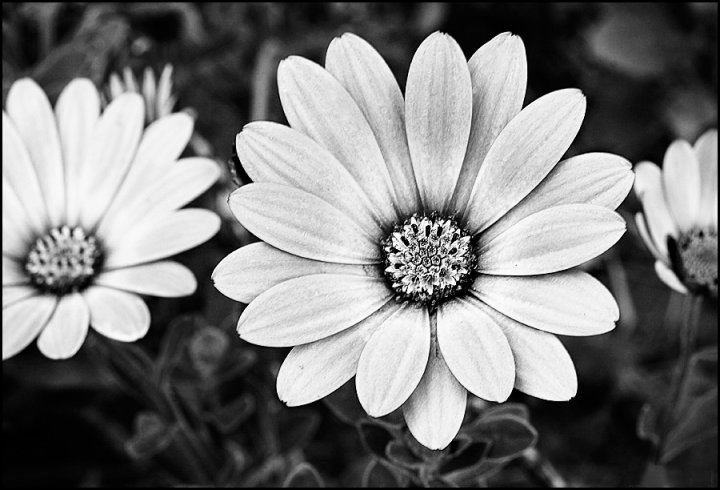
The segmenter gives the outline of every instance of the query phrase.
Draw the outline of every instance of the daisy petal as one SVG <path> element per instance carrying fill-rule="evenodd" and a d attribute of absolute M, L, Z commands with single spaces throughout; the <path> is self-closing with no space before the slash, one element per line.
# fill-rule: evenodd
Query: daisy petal
<path fill-rule="evenodd" d="M 121 242 L 115 243 L 108 243 L 108 254 L 105 268 L 114 269 L 150 262 L 174 255 L 199 245 L 203 243 L 216 234 L 220 227 L 220 218 L 209 210 L 188 208 L 177 211 L 171 214 L 148 220 L 141 223 L 127 233 Z"/>
<path fill-rule="evenodd" d="M 230 208 L 240 223 L 257 237 L 279 249 L 307 258 L 332 262 L 363 264 L 378 263 L 380 259 L 379 237 L 372 237 L 358 227 L 352 218 L 325 201 L 311 194 L 288 186 L 276 184 L 248 184 L 233 192 L 229 199 Z"/>
<path fill-rule="evenodd" d="M 698 226 L 707 228 L 711 227 L 717 231 L 717 210 L 718 188 L 718 134 L 717 130 L 709 130 L 698 139 L 694 146 L 695 151 L 699 165 L 699 170 L 701 182 L 700 199 L 698 214 L 697 218 L 698 222 Z"/>
<path fill-rule="evenodd" d="M 360 356 L 369 338 L 384 322 L 391 315 L 399 309 L 399 305 L 391 301 L 364 320 L 349 328 L 331 336 L 312 343 L 294 347 L 284 361 L 279 371 L 277 381 L 277 390 L 279 398 L 289 406 L 298 406 L 314 402 L 332 393 L 355 375 Z"/>
<path fill-rule="evenodd" d="M 481 238 L 482 244 L 478 253 L 478 270 L 485 274 L 508 275 L 529 275 L 546 274 L 563 270 L 579 265 L 601 254 L 618 241 L 625 231 L 625 222 L 617 213 L 604 207 L 584 204 L 567 204 L 549 208 L 526 217 L 487 243 Z"/>
<path fill-rule="evenodd" d="M 66 214 L 67 224 L 74 226 L 78 224 L 80 213 L 82 191 L 79 187 L 84 170 L 83 165 L 96 165 L 98 163 L 85 160 L 92 140 L 92 134 L 100 116 L 100 98 L 97 90 L 90 79 L 75 79 L 69 83 L 59 96 L 55 110 L 60 138 L 62 144 L 66 192 Z"/>
<path fill-rule="evenodd" d="M 466 59 L 460 47 L 449 35 L 433 32 L 420 46 L 414 56 L 408 72 L 405 106 L 408 144 L 421 198 L 425 208 L 442 211 L 448 205 L 459 176 L 468 143 L 472 118 L 472 85 Z"/>
<path fill-rule="evenodd" d="M 522 277 L 479 275 L 472 286 L 473 293 L 481 300 L 493 308 L 515 320 L 532 327 L 552 333 L 571 336 L 584 336 L 600 334 L 612 330 L 619 317 L 619 309 L 612 295 L 598 280 L 581 271 L 575 270 L 540 276 L 526 276 Z"/>
<path fill-rule="evenodd" d="M 539 98 L 524 109 L 503 129 L 489 150 L 476 179 L 464 216 L 471 233 L 478 233 L 490 226 L 530 193 L 548 174 L 567 150 L 578 132 L 585 113 L 586 102 L 582 93 L 575 88 L 556 91 Z"/>
<path fill-rule="evenodd" d="M 621 157 L 606 153 L 588 153 L 561 161 L 539 185 L 530 194 L 483 233 L 483 239 L 489 241 L 526 217 L 550 207 L 566 204 L 591 204 L 613 209 L 617 208 L 627 195 L 633 184 L 634 175 L 629 162 Z"/>
<path fill-rule="evenodd" d="M 150 327 L 150 313 L 144 301 L 138 295 L 100 286 L 93 286 L 82 293 L 90 312 L 90 324 L 94 330 L 111 339 L 123 342 L 132 342 L 144 337 Z"/>
<path fill-rule="evenodd" d="M 2 359 L 6 360 L 20 352 L 34 340 L 47 323 L 54 311 L 58 300 L 52 295 L 43 295 L 35 296 L 13 303 L 9 306 L 3 308 L 2 321 L 3 325 L 2 340 Z"/>
<path fill-rule="evenodd" d="M 688 292 L 687 288 L 686 288 L 671 269 L 661 261 L 657 260 L 654 265 L 655 269 L 658 276 L 667 286 L 676 291 L 682 294 L 687 294 Z"/>
<path fill-rule="evenodd" d="M 405 109 L 403 95 L 392 72 L 379 53 L 368 43 L 356 35 L 346 33 L 331 42 L 326 55 L 326 68 L 343 86 L 352 96 L 370 125 L 382 153 L 396 191 L 398 207 L 403 215 L 410 215 L 419 208 L 419 196 L 405 132 Z"/>
<path fill-rule="evenodd" d="M 90 317 L 88 306 L 82 296 L 78 292 L 64 296 L 59 299 L 56 309 L 46 326 L 39 335 L 37 344 L 40 351 L 47 357 L 53 359 L 66 359 L 76 354 L 82 345 L 87 335 Z"/>
<path fill-rule="evenodd" d="M 394 205 L 396 198 L 391 178 L 379 147 L 370 126 L 352 97 L 333 76 L 319 65 L 301 57 L 291 56 L 280 63 L 277 74 L 279 94 L 284 112 L 291 127 L 307 135 L 331 152 L 351 174 L 382 213 L 384 222 L 394 222 L 397 218 Z"/>
<path fill-rule="evenodd" d="M 212 274 L 212 279 L 216 288 L 227 297 L 243 303 L 249 303 L 265 291 L 287 280 L 307 275 L 324 273 L 337 274 L 349 274 L 380 277 L 381 273 L 374 267 L 324 262 L 307 259 L 281 251 L 263 242 L 259 242 L 242 247 L 226 256 L 216 267 Z"/>
<path fill-rule="evenodd" d="M 669 264 L 669 257 L 663 256 L 657 247 L 649 232 L 643 213 L 636 213 L 635 218 L 636 227 L 644 243 L 655 259 Z"/>
<path fill-rule="evenodd" d="M 246 125 L 236 139 L 236 147 L 238 156 L 249 176 L 255 182 L 288 185 L 317 196 L 356 220 L 364 229 L 373 234 L 379 233 L 383 217 L 377 215 L 376 205 L 370 201 L 365 193 L 347 170 L 337 160 L 332 154 L 308 137 L 296 130 L 276 123 L 266 122 L 257 122 Z"/>
<path fill-rule="evenodd" d="M 467 398 L 467 391 L 451 373 L 436 344 L 430 355 L 426 369 L 418 386 L 402 407 L 404 416 L 410 431 L 419 442 L 430 449 L 437 450 L 446 448 L 457 434 L 461 426 L 465 413 Z"/>
<path fill-rule="evenodd" d="M 2 302 L 3 308 L 11 304 L 38 294 L 38 290 L 31 286 L 19 285 L 17 286 L 3 286 L 2 291 Z"/>
<path fill-rule="evenodd" d="M 2 250 L 4 255 L 11 256 L 19 259 L 27 254 L 28 244 L 32 242 L 33 236 L 37 234 L 39 230 L 33 230 L 33 226 L 29 222 L 21 202 L 13 189 L 3 176 L 2 197 Z M 10 165 L 9 161 L 6 165 Z"/>
<path fill-rule="evenodd" d="M 483 161 L 493 142 L 511 119 L 520 112 L 525 95 L 527 79 L 527 63 L 524 45 L 520 37 L 507 33 L 501 33 L 478 49 L 468 62 L 472 83 L 473 101 L 472 105 L 473 111 L 471 130 L 468 147 L 455 191 L 453 209 L 464 209 L 467 205 L 472 187 Z"/>
<path fill-rule="evenodd" d="M 672 216 L 661 187 L 656 187 L 649 187 L 644 190 L 642 198 L 643 210 L 650 234 L 655 245 L 662 256 L 669 257 L 667 245 L 668 236 L 677 237 L 678 233 L 678 229 Z"/>
<path fill-rule="evenodd" d="M 300 277 L 283 282 L 260 295 L 243 311 L 237 326 L 239 335 L 245 340 L 254 344 L 272 347 L 286 347 L 309 343 L 331 336 L 356 324 L 378 310 L 393 295 L 382 279 L 378 278 L 341 274 L 318 274 Z"/>
<path fill-rule="evenodd" d="M 164 297 L 177 297 L 190 295 L 196 290 L 197 283 L 192 271 L 177 262 L 163 261 L 138 266 L 106 271 L 99 275 L 95 280 L 96 284 L 145 295 Z"/>
<path fill-rule="evenodd" d="M 663 164 L 663 184 L 664 194 L 673 217 L 681 231 L 686 231 L 696 226 L 700 201 L 699 189 L 701 185 L 699 163 L 696 155 L 689 143 L 683 140 L 677 140 L 671 144 L 666 153 Z"/>
<path fill-rule="evenodd" d="M 639 199 L 642 200 L 648 189 L 655 188 L 661 188 L 662 184 L 662 173 L 659 167 L 651 162 L 643 161 L 634 166 L 633 170 L 635 174 L 634 190 Z"/>
<path fill-rule="evenodd" d="M 61 225 L 65 217 L 65 195 L 63 162 L 62 158 L 63 154 L 54 113 L 47 97 L 38 84 L 29 78 L 25 78 L 14 83 L 8 92 L 6 104 L 6 110 L 25 145 L 34 166 L 43 197 L 47 205 L 47 210 L 50 224 L 54 226 Z"/>
<path fill-rule="evenodd" d="M 430 347 L 430 325 L 427 309 L 404 306 L 397 313 L 386 320 L 369 339 L 359 359 L 356 378 L 356 387 L 359 401 L 369 416 L 380 417 L 388 414 L 401 406 L 418 386 L 427 365 Z"/>
<path fill-rule="evenodd" d="M 466 389 L 484 400 L 502 402 L 508 398 L 512 391 L 515 379 L 515 369 L 512 351 L 504 334 L 493 319 L 465 298 L 442 304 L 438 310 L 437 323 L 437 334 L 438 342 L 444 358 L 453 375 Z"/>
<path fill-rule="evenodd" d="M 515 365 L 515 388 L 529 395 L 546 400 L 565 401 L 575 397 L 577 390 L 577 376 L 572 359 L 560 341 L 554 335 L 531 328 L 512 319 L 502 314 L 471 296 L 470 301 L 495 321 L 505 335 L 513 354 Z"/>
<path fill-rule="evenodd" d="M 9 258 L 3 255 L 2 260 L 2 286 L 21 285 L 29 283 L 29 279 L 21 263 L 14 259 Z"/>

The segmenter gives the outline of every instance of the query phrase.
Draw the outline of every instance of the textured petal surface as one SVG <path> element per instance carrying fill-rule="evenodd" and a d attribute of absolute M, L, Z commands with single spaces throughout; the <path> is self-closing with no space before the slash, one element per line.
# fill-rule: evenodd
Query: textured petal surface
<path fill-rule="evenodd" d="M 2 260 L 2 282 L 3 286 L 14 285 L 20 285 L 29 283 L 29 279 L 22 266 L 17 260 L 9 258 L 3 255 Z"/>
<path fill-rule="evenodd" d="M 548 275 L 519 277 L 479 275 L 472 286 L 473 293 L 482 301 L 504 314 L 520 322 L 535 328 L 560 335 L 579 336 L 595 335 L 607 332 L 613 329 L 619 317 L 619 309 L 612 295 L 598 280 L 581 271 L 567 271 Z"/>
<path fill-rule="evenodd" d="M 94 281 L 99 285 L 125 290 L 139 294 L 163 297 L 175 297 L 191 295 L 195 291 L 197 284 L 195 277 L 190 269 L 176 262 L 166 261 L 153 263 L 103 272 Z"/>
<path fill-rule="evenodd" d="M 671 269 L 661 261 L 657 260 L 654 265 L 655 269 L 658 276 L 667 286 L 676 291 L 682 294 L 687 294 L 688 292 L 687 288 L 686 288 Z"/>
<path fill-rule="evenodd" d="M 88 307 L 80 293 L 74 293 L 63 296 L 59 299 L 54 313 L 46 326 L 39 335 L 37 344 L 40 351 L 47 357 L 53 359 L 66 359 L 76 354 L 84 342 L 88 332 L 90 317 Z"/>
<path fill-rule="evenodd" d="M 100 286 L 93 286 L 82 293 L 90 311 L 90 321 L 92 328 L 101 334 L 114 340 L 125 342 L 131 342 L 145 337 L 150 325 L 150 313 L 144 301 L 138 295 Z"/>
<path fill-rule="evenodd" d="M 663 164 L 663 189 L 670 210 L 680 230 L 685 231 L 696 225 L 700 201 L 700 189 L 701 185 L 699 163 L 695 152 L 688 142 L 681 140 L 677 140 L 671 144 L 666 152 Z"/>
<path fill-rule="evenodd" d="M 448 205 L 458 178 L 467 147 L 472 118 L 472 85 L 466 59 L 460 47 L 450 36 L 440 33 L 434 33 L 423 41 L 414 56 L 409 69 L 406 90 L 406 125 L 409 148 L 421 198 L 426 209 L 444 211 Z"/>
<path fill-rule="evenodd" d="M 577 133 L 584 117 L 586 104 L 584 95 L 578 89 L 566 89 L 553 92 L 538 99 L 521 111 L 501 132 L 491 147 L 477 176 L 464 216 L 471 232 L 476 233 L 483 231 L 524 198 L 545 178 L 567 150 Z"/>
<path fill-rule="evenodd" d="M 212 274 L 212 279 L 216 288 L 222 293 L 232 299 L 245 303 L 249 303 L 263 292 L 287 280 L 307 275 L 324 273 L 337 274 L 349 274 L 367 276 L 382 277 L 382 272 L 378 266 L 362 266 L 318 261 L 307 259 L 281 251 L 263 242 L 258 242 L 243 247 L 229 254 L 218 264 Z"/>
<path fill-rule="evenodd" d="M 360 357 L 356 378 L 356 387 L 359 401 L 370 417 L 380 417 L 388 414 L 401 406 L 418 386 L 427 365 L 430 347 L 430 320 L 426 309 L 412 306 L 404 306 L 394 315 L 387 319 L 383 325 L 371 336 Z"/>
<path fill-rule="evenodd" d="M 2 195 L 2 249 L 4 255 L 13 257 L 19 259 L 27 253 L 27 247 L 32 241 L 34 237 L 39 231 L 39 229 L 33 230 L 34 226 L 30 222 L 19 198 L 4 176 L 3 178 Z M 9 162 L 3 165 L 11 165 Z"/>
<path fill-rule="evenodd" d="M 3 360 L 10 358 L 20 352 L 34 340 L 47 323 L 54 311 L 57 301 L 56 297 L 51 295 L 44 295 L 31 297 L 14 303 L 7 307 L 3 307 L 2 318 L 3 329 L 2 336 L 2 348 Z"/>
<path fill-rule="evenodd" d="M 437 336 L 440 348 L 451 372 L 466 389 L 484 400 L 502 402 L 508 398 L 512 391 L 515 379 L 515 367 L 512 352 L 503 332 L 492 317 L 475 306 L 472 302 L 465 299 L 458 299 L 444 304 L 438 309 L 437 326 Z"/>
<path fill-rule="evenodd" d="M 21 300 L 37 295 L 38 293 L 37 289 L 31 286 L 22 286 L 3 286 L 2 291 L 2 304 L 3 308 Z"/>
<path fill-rule="evenodd" d="M 363 320 L 380 308 L 392 295 L 382 279 L 362 276 L 342 274 L 316 274 L 289 280 L 274 287 L 257 297 L 243 312 L 236 327 L 241 338 L 254 344 L 272 347 L 289 347 L 316 341 L 330 336 L 350 327 Z"/>
<path fill-rule="evenodd" d="M 694 146 L 697 157 L 701 182 L 700 199 L 699 208 L 697 218 L 698 225 L 702 227 L 711 227 L 717 230 L 718 183 L 718 134 L 717 130 L 709 130 L 698 139 Z"/>

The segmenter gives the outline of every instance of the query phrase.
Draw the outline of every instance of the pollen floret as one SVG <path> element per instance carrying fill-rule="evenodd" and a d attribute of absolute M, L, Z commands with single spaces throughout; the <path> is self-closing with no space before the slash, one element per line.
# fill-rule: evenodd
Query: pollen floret
<path fill-rule="evenodd" d="M 96 238 L 91 235 L 87 235 L 82 228 L 64 225 L 52 229 L 46 234 L 38 238 L 31 248 L 27 256 L 25 267 L 32 283 L 41 290 L 58 294 L 63 294 L 81 289 L 88 285 L 98 269 L 102 256 L 101 248 Z"/>
<path fill-rule="evenodd" d="M 441 217 L 434 213 L 429 216 L 415 214 L 404 222 L 395 226 L 394 230 L 383 243 L 383 249 L 385 253 L 385 275 L 389 281 L 399 300 L 410 300 L 433 307 L 463 291 L 473 278 L 476 260 L 471 244 L 471 235 L 457 225 L 453 219 Z"/>
<path fill-rule="evenodd" d="M 704 290 L 717 297 L 718 287 L 718 252 L 717 231 L 694 228 L 679 236 L 677 242 L 676 267 L 679 271 L 679 275 L 683 278 L 684 282 L 694 289 Z"/>

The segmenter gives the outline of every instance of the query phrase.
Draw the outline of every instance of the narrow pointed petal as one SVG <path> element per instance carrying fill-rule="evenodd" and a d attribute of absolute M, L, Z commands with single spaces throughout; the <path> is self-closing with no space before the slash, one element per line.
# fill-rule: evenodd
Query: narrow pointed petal
<path fill-rule="evenodd" d="M 2 291 L 2 304 L 3 308 L 24 299 L 34 296 L 38 294 L 38 290 L 32 286 L 21 285 L 17 286 L 3 286 Z"/>
<path fill-rule="evenodd" d="M 699 163 L 695 152 L 690 144 L 682 140 L 677 140 L 671 144 L 666 153 L 663 164 L 663 190 L 669 208 L 680 230 L 687 231 L 696 226 L 697 222 L 700 200 L 700 191 L 701 185 Z"/>
<path fill-rule="evenodd" d="M 3 254 L 18 259 L 24 257 L 28 250 L 28 246 L 40 232 L 30 221 L 19 198 L 4 176 L 3 175 L 2 196 L 2 246 Z M 10 165 L 9 161 L 6 165 Z"/>
<path fill-rule="evenodd" d="M 376 278 L 343 274 L 317 274 L 297 278 L 283 282 L 260 295 L 244 310 L 239 320 L 237 328 L 241 338 L 254 344 L 271 347 L 288 347 L 317 341 L 342 331 L 363 320 L 375 312 L 386 303 L 392 294 L 382 279 Z"/>
<path fill-rule="evenodd" d="M 541 276 L 528 276 L 522 277 L 479 275 L 472 286 L 473 293 L 481 300 L 493 308 L 515 320 L 532 327 L 555 334 L 573 336 L 585 336 L 605 333 L 613 329 L 619 317 L 619 310 L 616 302 L 612 295 L 598 280 L 581 271 L 574 270 Z"/>
<path fill-rule="evenodd" d="M 3 255 L 2 260 L 2 286 L 16 285 L 20 285 L 29 283 L 29 279 L 21 263 L 14 259 L 9 258 Z"/>
<path fill-rule="evenodd" d="M 368 43 L 356 35 L 346 33 L 331 42 L 326 55 L 326 68 L 343 86 L 349 92 L 367 120 L 377 141 L 389 171 L 397 196 L 397 205 L 403 215 L 410 215 L 420 207 L 419 195 L 409 151 L 405 129 L 405 104 L 402 93 L 392 72 L 379 53 Z"/>
<path fill-rule="evenodd" d="M 212 279 L 216 288 L 224 295 L 239 302 L 249 303 L 265 291 L 287 280 L 309 275 L 326 273 L 333 274 L 347 274 L 365 276 L 381 277 L 382 273 L 379 268 L 372 266 L 360 266 L 352 264 L 343 264 L 306 259 L 277 249 L 263 242 L 258 242 L 240 248 L 226 256 L 216 267 L 212 274 Z"/>
<path fill-rule="evenodd" d="M 472 117 L 472 85 L 466 59 L 459 45 L 449 35 L 434 32 L 421 44 L 414 56 L 409 69 L 406 90 L 406 101 L 405 108 L 408 145 L 422 201 L 425 208 L 443 211 L 448 206 L 463 163 L 470 133 Z"/>
<path fill-rule="evenodd" d="M 356 387 L 359 401 L 370 417 L 380 417 L 388 414 L 401 406 L 418 386 L 427 365 L 430 347 L 430 320 L 426 308 L 417 308 L 413 306 L 404 306 L 394 315 L 387 319 L 383 325 L 370 337 L 360 357 L 356 378 Z"/>
<path fill-rule="evenodd" d="M 164 297 L 178 297 L 190 295 L 195 291 L 197 284 L 195 277 L 190 269 L 176 262 L 168 261 L 162 261 L 137 266 L 105 271 L 96 278 L 95 283 L 99 285 L 105 286 L 145 295 Z"/>
<path fill-rule="evenodd" d="M 410 431 L 419 442 L 430 449 L 437 450 L 443 449 L 449 445 L 457 434 L 461 426 L 465 413 L 467 398 L 467 391 L 457 380 L 450 371 L 436 343 L 430 355 L 426 369 L 418 386 L 402 407 L 404 416 Z"/>
<path fill-rule="evenodd" d="M 277 390 L 279 398 L 289 406 L 298 406 L 314 402 L 335 391 L 356 374 L 358 362 L 367 341 L 386 319 L 401 307 L 391 301 L 364 320 L 345 330 L 315 342 L 294 347 L 283 362 L 277 377 Z"/>
<path fill-rule="evenodd" d="M 352 217 L 347 215 L 325 201 L 311 194 L 288 186 L 276 184 L 248 184 L 233 192 L 229 199 L 230 207 L 239 222 L 252 233 L 264 241 L 277 248 L 306 258 L 325 261 L 355 264 L 367 264 L 376 263 L 381 260 L 379 243 L 380 236 L 370 236 L 357 225 Z"/>
<path fill-rule="evenodd" d="M 544 179 L 565 153 L 578 132 L 585 113 L 586 103 L 584 95 L 578 89 L 565 89 L 553 92 L 538 99 L 521 111 L 501 132 L 489 150 L 476 179 L 464 216 L 472 233 L 482 232 L 528 195 Z"/>
<path fill-rule="evenodd" d="M 658 276 L 667 286 L 676 291 L 682 294 L 687 294 L 688 290 L 682 283 L 671 269 L 661 261 L 656 261 L 654 265 L 656 272 Z"/>
<path fill-rule="evenodd" d="M 2 358 L 5 360 L 17 354 L 30 344 L 44 328 L 54 311 L 57 303 L 56 297 L 52 295 L 35 296 L 13 303 L 7 307 L 3 307 L 2 322 L 3 326 L 2 339 Z"/>
<path fill-rule="evenodd" d="M 515 368 L 512 351 L 504 334 L 493 318 L 466 299 L 460 299 L 443 304 L 438 310 L 438 320 L 437 332 L 438 342 L 444 358 L 453 375 L 469 391 L 486 401 L 504 402 L 511 394 L 515 380 Z"/>
<path fill-rule="evenodd" d="M 392 222 L 398 219 L 394 204 L 397 200 L 390 175 L 377 142 L 370 126 L 350 94 L 342 86 L 339 81 L 319 65 L 301 57 L 291 56 L 281 62 L 278 68 L 278 88 L 283 109 L 291 127 L 305 134 L 330 151 L 351 174 L 382 213 L 385 222 Z"/>
<path fill-rule="evenodd" d="M 92 328 L 101 334 L 111 339 L 123 342 L 132 342 L 144 337 L 150 327 L 150 313 L 144 301 L 138 295 L 100 286 L 93 286 L 82 293 L 90 311 L 90 321 Z"/>
<path fill-rule="evenodd" d="M 487 243 L 481 237 L 481 246 L 478 252 L 478 270 L 485 274 L 508 275 L 532 275 L 553 273 L 579 265 L 603 253 L 619 240 L 626 230 L 625 223 L 619 214 L 604 207 L 584 204 L 567 204 L 549 208 L 526 217 Z"/>
<path fill-rule="evenodd" d="M 72 357 L 78 352 L 85 340 L 89 327 L 90 316 L 88 307 L 80 293 L 74 293 L 63 296 L 59 299 L 56 309 L 46 326 L 39 335 L 37 344 L 40 351 L 47 357 L 53 359 L 66 359 Z"/>
<path fill-rule="evenodd" d="M 521 38 L 506 32 L 498 35 L 478 49 L 468 62 L 472 84 L 473 103 L 471 131 L 467 150 L 453 200 L 453 209 L 465 209 L 469 200 L 471 191 L 481 165 L 494 141 L 510 120 L 520 112 L 525 95 L 527 80 L 527 63 L 524 45 Z"/>
<path fill-rule="evenodd" d="M 697 218 L 698 226 L 717 229 L 717 210 L 718 188 L 718 134 L 717 130 L 709 130 L 700 137 L 694 145 L 694 149 L 698 159 L 701 183 L 699 208 Z"/>

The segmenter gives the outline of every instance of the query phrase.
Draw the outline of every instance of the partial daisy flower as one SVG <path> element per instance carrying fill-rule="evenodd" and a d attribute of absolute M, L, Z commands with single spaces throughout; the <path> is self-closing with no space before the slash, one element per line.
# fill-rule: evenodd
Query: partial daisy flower
<path fill-rule="evenodd" d="M 386 62 L 367 42 L 349 33 L 334 40 L 328 49 L 325 68 L 298 56 L 285 59 L 278 68 L 279 95 L 290 127 L 268 122 L 249 123 L 236 138 L 237 154 L 253 182 L 234 191 L 228 201 L 237 219 L 263 242 L 244 246 L 223 259 L 212 275 L 217 288 L 232 299 L 249 304 L 239 319 L 238 333 L 246 341 L 264 346 L 293 347 L 278 373 L 278 396 L 290 406 L 308 404 L 331 393 L 354 376 L 360 403 L 371 417 L 382 417 L 401 407 L 410 430 L 418 441 L 432 449 L 445 448 L 459 431 L 465 412 L 468 391 L 487 401 L 504 402 L 514 388 L 543 399 L 568 400 L 576 394 L 577 378 L 571 358 L 555 335 L 594 335 L 612 330 L 620 314 L 612 296 L 602 284 L 584 272 L 570 269 L 608 250 L 625 231 L 625 223 L 614 210 L 631 189 L 633 177 L 628 161 L 606 153 L 584 154 L 558 162 L 578 132 L 585 112 L 585 98 L 578 89 L 551 92 L 521 110 L 526 88 L 526 57 L 521 38 L 503 33 L 480 48 L 468 62 L 453 37 L 435 32 L 421 44 L 411 63 L 404 97 Z"/>
<path fill-rule="evenodd" d="M 220 222 L 215 213 L 202 209 L 179 209 L 210 187 L 220 175 L 216 163 L 206 158 L 179 158 L 193 131 L 193 119 L 181 113 L 161 118 L 144 130 L 144 104 L 138 94 L 122 94 L 101 113 L 99 93 L 88 79 L 75 79 L 62 91 L 54 111 L 42 89 L 31 79 L 21 79 L 10 88 L 2 123 L 3 209 L 3 360 L 15 355 L 37 337 L 38 348 L 45 356 L 56 359 L 72 357 L 83 343 L 90 326 L 103 335 L 119 341 L 134 341 L 144 336 L 150 324 L 150 312 L 139 295 L 170 297 L 190 295 L 196 288 L 196 280 L 191 271 L 179 263 L 163 259 L 203 243 L 217 232 Z"/>
<path fill-rule="evenodd" d="M 681 293 L 708 294 L 717 298 L 718 288 L 718 136 L 716 128 L 705 132 L 692 146 L 685 140 L 675 140 L 665 152 L 662 170 L 655 164 L 647 161 L 641 162 L 636 166 L 635 192 L 643 204 L 643 212 L 636 214 L 636 222 L 640 235 L 655 259 L 655 270 L 660 279 L 669 287 Z"/>
<path fill-rule="evenodd" d="M 141 81 L 137 78 L 129 67 L 125 67 L 121 75 L 116 73 L 111 74 L 108 82 L 106 100 L 110 101 L 127 92 L 138 93 L 142 95 L 145 105 L 145 119 L 147 124 L 173 113 L 177 99 L 173 91 L 173 83 L 172 78 L 173 68 L 171 64 L 166 64 L 158 78 L 150 67 L 145 67 Z"/>

